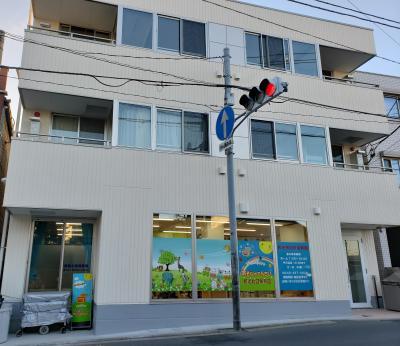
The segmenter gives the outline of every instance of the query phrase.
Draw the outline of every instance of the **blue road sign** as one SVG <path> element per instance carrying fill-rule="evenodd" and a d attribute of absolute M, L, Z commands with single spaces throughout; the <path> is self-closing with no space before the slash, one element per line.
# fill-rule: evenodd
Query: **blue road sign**
<path fill-rule="evenodd" d="M 218 138 L 222 141 L 226 140 L 227 139 L 231 136 L 234 126 L 235 120 L 235 116 L 233 108 L 229 106 L 227 106 L 223 108 L 219 114 L 216 125 L 216 133 Z"/>

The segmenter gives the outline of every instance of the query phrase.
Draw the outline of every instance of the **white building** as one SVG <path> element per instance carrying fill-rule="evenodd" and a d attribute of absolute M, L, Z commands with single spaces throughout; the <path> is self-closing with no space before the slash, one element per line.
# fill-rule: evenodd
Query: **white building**
<path fill-rule="evenodd" d="M 228 211 L 227 202 L 226 163 L 215 133 L 215 120 L 225 97 L 221 88 L 192 86 L 158 86 L 98 77 L 105 85 L 84 74 L 159 81 L 221 83 L 223 47 L 231 48 L 233 83 L 250 88 L 264 79 L 279 76 L 290 84 L 287 97 L 303 101 L 275 103 L 252 116 L 235 135 L 235 159 L 243 322 L 324 316 L 335 317 L 351 314 L 351 307 L 374 307 L 377 297 L 372 278 L 376 279 L 380 296 L 379 273 L 373 235 L 375 229 L 400 225 L 400 196 L 396 174 L 380 167 L 365 167 L 360 147 L 390 133 L 390 121 L 384 115 L 383 92 L 373 85 L 351 83 L 342 78 L 376 55 L 372 30 L 226 0 L 113 0 L 101 2 L 78 0 L 33 0 L 30 21 L 25 37 L 22 67 L 74 73 L 58 74 L 21 70 L 19 89 L 24 110 L 18 121 L 19 133 L 12 144 L 4 204 L 10 213 L 2 293 L 17 306 L 26 291 L 71 289 L 72 272 L 91 272 L 94 276 L 94 324 L 96 333 L 119 332 L 151 328 L 227 323 L 231 320 Z M 236 90 L 236 104 L 242 94 Z"/>

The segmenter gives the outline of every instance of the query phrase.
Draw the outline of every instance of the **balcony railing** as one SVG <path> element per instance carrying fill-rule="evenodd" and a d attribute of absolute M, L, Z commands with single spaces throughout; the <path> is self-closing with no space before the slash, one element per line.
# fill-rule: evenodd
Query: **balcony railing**
<path fill-rule="evenodd" d="M 392 173 L 394 174 L 399 172 L 396 172 L 396 169 L 380 166 L 361 165 L 344 163 L 334 162 L 334 166 L 335 168 L 346 169 L 377 172 Z"/>
<path fill-rule="evenodd" d="M 75 145 L 79 145 L 111 148 L 111 140 L 104 140 L 94 139 L 79 137 L 68 137 L 62 136 L 46 135 L 26 133 L 22 132 L 17 132 L 16 137 L 24 140 L 28 140 L 42 142 L 46 142 L 66 144 Z"/>
<path fill-rule="evenodd" d="M 331 82 L 342 83 L 346 84 L 353 85 L 370 88 L 379 89 L 380 87 L 380 85 L 376 84 L 363 82 L 357 81 L 353 79 L 347 78 L 338 78 L 327 76 L 323 76 L 323 79 L 326 81 Z"/>
<path fill-rule="evenodd" d="M 89 40 L 91 41 L 103 43 L 115 45 L 117 40 L 104 38 L 101 37 L 81 34 L 68 31 L 56 30 L 47 28 L 32 26 L 28 25 L 27 30 L 50 35 L 58 35 L 71 38 Z"/>

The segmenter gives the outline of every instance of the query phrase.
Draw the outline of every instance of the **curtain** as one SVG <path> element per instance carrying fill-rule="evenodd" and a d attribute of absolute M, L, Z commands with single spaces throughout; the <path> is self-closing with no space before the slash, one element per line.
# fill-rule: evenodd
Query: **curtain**
<path fill-rule="evenodd" d="M 182 113 L 178 111 L 157 110 L 157 147 L 160 148 L 174 150 L 180 150 L 182 141 Z"/>
<path fill-rule="evenodd" d="M 140 148 L 151 148 L 151 108 L 149 107 L 133 105 L 121 103 L 119 106 L 119 145 L 124 146 Z"/>

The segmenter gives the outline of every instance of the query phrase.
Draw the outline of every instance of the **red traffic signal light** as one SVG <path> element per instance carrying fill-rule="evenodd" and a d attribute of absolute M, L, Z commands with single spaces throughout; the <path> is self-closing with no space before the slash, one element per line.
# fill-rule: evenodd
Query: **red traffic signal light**
<path fill-rule="evenodd" d="M 260 84 L 259 89 L 269 97 L 272 97 L 275 93 L 277 89 L 275 84 L 271 83 L 268 79 L 264 79 Z"/>

